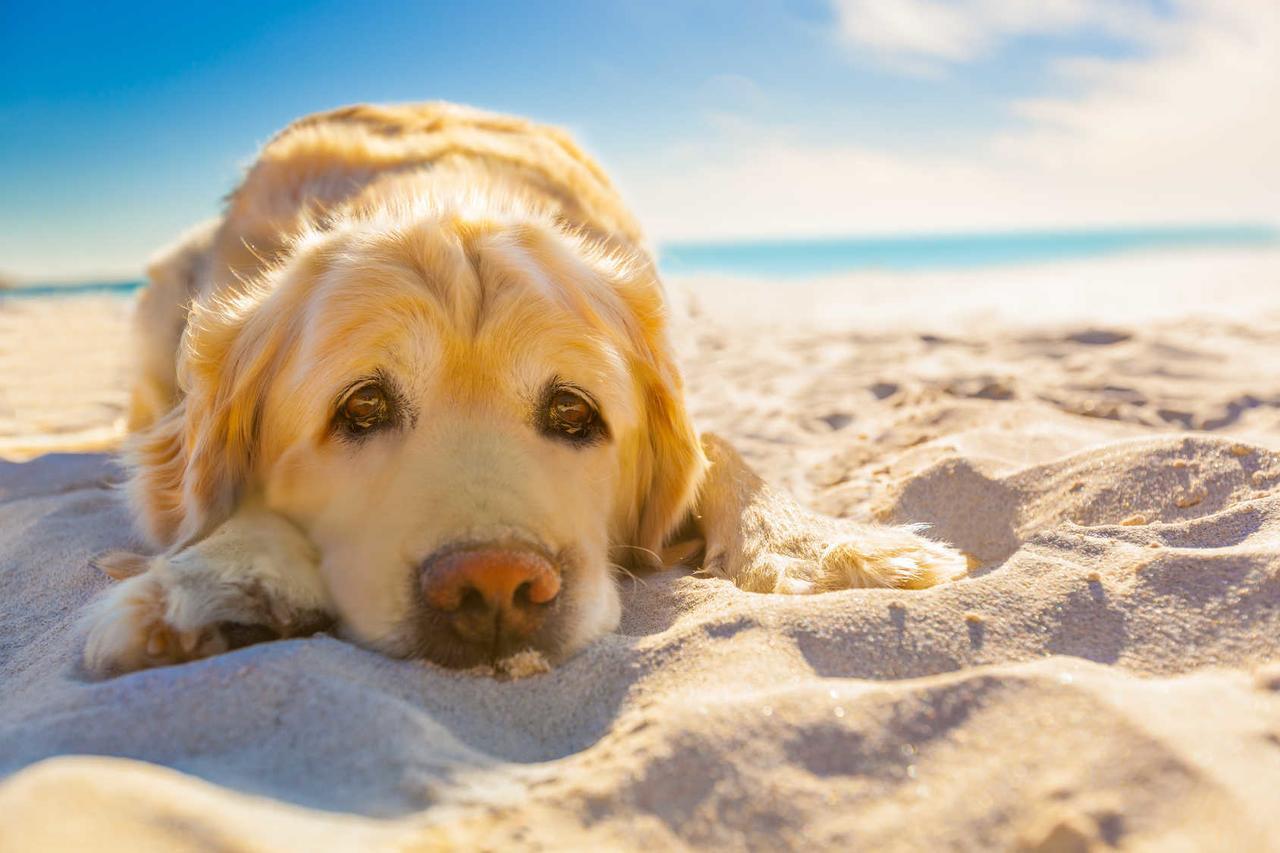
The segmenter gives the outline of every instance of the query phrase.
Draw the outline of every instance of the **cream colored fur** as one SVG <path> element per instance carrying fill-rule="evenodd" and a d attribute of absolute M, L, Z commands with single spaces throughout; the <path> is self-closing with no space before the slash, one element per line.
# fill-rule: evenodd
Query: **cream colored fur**
<path fill-rule="evenodd" d="M 812 515 L 762 483 L 723 441 L 696 433 L 685 411 L 680 374 L 671 353 L 662 288 L 637 226 L 603 173 L 560 131 L 445 104 L 356 107 L 301 119 L 268 143 L 217 223 L 194 232 L 148 271 L 152 282 L 138 309 L 139 369 L 131 411 L 130 496 L 140 527 L 162 555 L 148 561 L 116 556 L 105 568 L 125 578 L 87 613 L 86 666 L 93 673 L 118 672 L 212 654 L 235 643 L 235 625 L 259 625 L 286 636 L 330 618 L 347 637 L 388 654 L 456 662 L 451 649 L 422 641 L 414 626 L 416 569 L 430 555 L 462 543 L 517 543 L 553 555 L 563 579 L 554 638 L 535 650 L 560 661 L 616 626 L 620 605 L 613 578 L 616 565 L 656 567 L 658 553 L 683 523 L 706 542 L 704 568 L 754 592 L 808 593 L 862 586 L 926 587 L 963 574 L 963 557 L 911 528 L 859 525 Z M 559 445 L 530 426 L 531 402 L 553 377 L 591 392 L 608 424 L 608 439 L 589 446 Z M 394 433 L 353 444 L 334 437 L 334 402 L 353 379 L 392 376 L 407 412 Z"/>

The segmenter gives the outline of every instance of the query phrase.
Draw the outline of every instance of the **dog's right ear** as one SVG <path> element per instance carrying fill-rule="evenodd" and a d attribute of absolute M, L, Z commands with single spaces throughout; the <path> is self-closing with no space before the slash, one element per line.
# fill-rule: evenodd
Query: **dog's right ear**
<path fill-rule="evenodd" d="M 176 404 L 178 395 L 175 367 L 189 306 L 197 295 L 220 219 L 213 219 L 188 231 L 176 243 L 157 254 L 149 263 L 146 273 L 148 283 L 139 295 L 132 322 L 132 343 L 136 368 L 127 417 L 129 432 L 138 432 L 152 425 Z"/>
<path fill-rule="evenodd" d="M 178 371 L 184 397 L 170 412 L 126 444 L 125 460 L 132 473 L 128 485 L 129 499 L 144 534 L 158 547 L 184 546 L 201 538 L 230 516 L 249 477 L 255 456 L 262 407 L 271 375 L 291 333 L 289 323 L 280 321 L 271 305 L 276 296 L 265 289 L 250 289 L 231 300 L 193 305 L 185 333 Z"/>

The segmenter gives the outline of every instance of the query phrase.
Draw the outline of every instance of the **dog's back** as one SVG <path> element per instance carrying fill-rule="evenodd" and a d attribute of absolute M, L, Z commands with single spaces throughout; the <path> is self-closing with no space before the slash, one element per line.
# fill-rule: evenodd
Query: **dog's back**
<path fill-rule="evenodd" d="M 601 241 L 630 249 L 643 248 L 641 231 L 602 169 L 559 129 L 442 102 L 390 106 L 353 106 L 308 116 L 289 125 L 268 142 L 238 188 L 229 196 L 223 217 L 188 233 L 176 246 L 161 254 L 148 268 L 149 286 L 140 299 L 136 332 L 138 374 L 135 379 L 129 415 L 130 430 L 142 429 L 161 416 L 178 398 L 174 369 L 189 302 L 234 290 L 283 257 L 294 235 L 303 227 L 324 228 L 332 218 L 414 199 L 501 206 L 517 203 L 535 208 Z"/>

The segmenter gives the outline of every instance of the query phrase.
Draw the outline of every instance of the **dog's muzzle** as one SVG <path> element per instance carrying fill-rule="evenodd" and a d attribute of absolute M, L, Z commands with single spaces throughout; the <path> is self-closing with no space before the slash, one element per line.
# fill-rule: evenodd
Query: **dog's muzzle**
<path fill-rule="evenodd" d="M 529 547 L 486 545 L 441 553 L 425 559 L 420 570 L 421 593 L 426 606 L 456 634 L 458 639 L 493 658 L 523 647 L 539 631 L 555 604 L 561 588 L 561 574 L 549 559 Z"/>

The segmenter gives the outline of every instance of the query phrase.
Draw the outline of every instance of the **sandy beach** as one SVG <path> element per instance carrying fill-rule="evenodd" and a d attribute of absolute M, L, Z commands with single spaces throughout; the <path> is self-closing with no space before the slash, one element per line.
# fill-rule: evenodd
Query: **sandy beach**
<path fill-rule="evenodd" d="M 624 581 L 622 628 L 555 671 L 511 683 L 385 658 L 327 636 L 260 645 L 203 661 L 91 683 L 78 670 L 77 612 L 109 583 L 87 565 L 92 555 L 133 541 L 108 450 L 120 436 L 128 367 L 127 300 L 108 297 L 0 301 L 0 458 L 0 538 L 0 849 L 160 849 L 719 848 L 1280 850 L 1280 275 L 1280 250 L 1200 251 L 964 273 L 876 274 L 784 283 L 705 278 L 670 282 L 691 406 L 700 427 L 728 437 L 763 475 L 815 509 L 841 516 L 924 523 L 972 557 L 969 578 L 928 591 L 856 590 L 801 597 L 750 594 L 684 570 Z"/>

